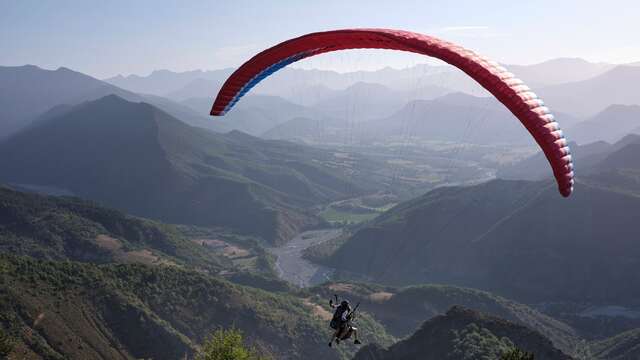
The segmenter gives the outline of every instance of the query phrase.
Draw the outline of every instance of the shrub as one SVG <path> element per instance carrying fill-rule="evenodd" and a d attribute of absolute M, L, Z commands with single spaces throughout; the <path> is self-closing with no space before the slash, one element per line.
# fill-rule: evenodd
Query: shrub
<path fill-rule="evenodd" d="M 269 358 L 261 354 L 253 348 L 246 347 L 243 341 L 243 336 L 241 331 L 236 329 L 230 329 L 228 330 L 218 330 L 212 333 L 205 341 L 196 357 L 197 360 L 268 360 Z"/>
<path fill-rule="evenodd" d="M 500 360 L 534 360 L 534 355 L 531 353 L 524 352 L 519 349 L 515 348 L 505 353 L 501 356 Z"/>

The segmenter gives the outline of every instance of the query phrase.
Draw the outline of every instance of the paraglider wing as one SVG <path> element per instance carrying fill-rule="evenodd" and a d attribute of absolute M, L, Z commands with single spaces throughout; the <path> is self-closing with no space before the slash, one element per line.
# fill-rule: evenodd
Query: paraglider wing
<path fill-rule="evenodd" d="M 460 69 L 476 81 L 493 95 L 513 113 L 530 133 L 541 148 L 550 163 L 561 194 L 567 198 L 573 191 L 573 165 L 569 147 L 558 124 L 541 99 L 511 73 L 497 63 L 455 44 L 430 36 L 406 31 L 383 29 L 348 29 L 313 33 L 283 42 L 256 55 L 235 71 L 227 80 L 219 92 L 211 110 L 211 115 L 220 116 L 229 111 L 239 100 L 242 96 L 263 79 L 280 69 L 299 60 L 323 53 L 348 49 L 389 49 L 417 53 L 440 59 Z"/>

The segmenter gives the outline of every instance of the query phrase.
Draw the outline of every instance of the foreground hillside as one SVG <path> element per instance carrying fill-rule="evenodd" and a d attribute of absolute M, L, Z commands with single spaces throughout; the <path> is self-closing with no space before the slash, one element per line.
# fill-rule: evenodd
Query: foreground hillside
<path fill-rule="evenodd" d="M 152 265 L 171 265 L 199 269 L 210 273 L 246 271 L 272 276 L 272 270 L 268 257 L 255 241 L 220 230 L 205 230 L 183 228 L 125 215 L 118 211 L 101 207 L 94 203 L 74 198 L 63 198 L 24 193 L 0 187 L 0 252 L 33 257 L 40 259 L 64 261 L 68 260 L 98 263 L 140 263 Z M 237 249 L 237 257 L 225 249 Z M 208 246 L 214 242 L 216 247 Z"/>
<path fill-rule="evenodd" d="M 345 356 L 354 348 L 345 348 L 340 352 L 327 352 L 325 342 L 328 336 L 325 321 L 313 313 L 301 299 L 282 294 L 274 294 L 251 288 L 239 286 L 196 272 L 182 270 L 174 266 L 108 265 L 99 266 L 72 262 L 49 262 L 3 255 L 0 259 L 1 314 L 0 325 L 18 341 L 17 351 L 22 359 L 131 359 L 135 358 L 178 359 L 193 352 L 206 335 L 220 327 L 235 327 L 243 331 L 248 339 L 257 346 L 271 353 L 278 359 L 337 359 Z M 371 341 L 388 344 L 391 339 L 369 317 L 360 321 L 364 331 L 371 333 Z"/>
<path fill-rule="evenodd" d="M 346 271 L 366 276 L 371 280 L 399 284 L 410 284 L 430 282 L 454 284 L 486 289 L 513 298 L 529 302 L 548 301 L 581 301 L 588 298 L 591 303 L 634 303 L 639 297 L 638 288 L 626 285 L 638 282 L 640 251 L 637 241 L 637 215 L 640 211 L 640 198 L 603 187 L 578 182 L 574 196 L 569 199 L 561 198 L 551 182 L 497 181 L 470 187 L 453 187 L 437 189 L 420 198 L 401 204 L 355 232 L 329 259 L 330 264 Z"/>
<path fill-rule="evenodd" d="M 11 184 L 62 190 L 137 215 L 161 220 L 166 222 L 210 226 L 224 226 L 277 243 L 287 240 L 302 229 L 317 225 L 319 220 L 304 209 L 316 204 L 335 200 L 349 194 L 358 194 L 373 183 L 357 174 L 347 177 L 351 164 L 335 159 L 333 153 L 283 142 L 265 141 L 237 132 L 222 135 L 189 126 L 148 104 L 128 102 L 116 96 L 108 96 L 51 114 L 34 126 L 0 144 L 1 180 Z"/>
<path fill-rule="evenodd" d="M 361 349 L 353 360 L 418 360 L 498 359 L 502 355 L 515 347 L 534 354 L 536 360 L 568 360 L 573 359 L 554 347 L 549 340 L 537 332 L 511 322 L 460 307 L 453 307 L 444 315 L 438 316 L 424 323 L 419 330 L 410 337 L 399 342 L 386 349 L 376 346 L 368 346 Z"/>

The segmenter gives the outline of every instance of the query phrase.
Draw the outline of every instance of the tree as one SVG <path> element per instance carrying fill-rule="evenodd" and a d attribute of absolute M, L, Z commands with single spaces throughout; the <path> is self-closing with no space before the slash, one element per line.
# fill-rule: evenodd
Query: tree
<path fill-rule="evenodd" d="M 534 360 L 534 356 L 533 353 L 530 353 L 524 352 L 517 348 L 513 348 L 513 349 L 505 353 L 501 356 L 500 360 Z"/>
<path fill-rule="evenodd" d="M 235 329 L 224 330 L 222 329 L 214 332 L 208 336 L 201 348 L 196 357 L 197 360 L 269 360 L 270 358 L 261 354 L 254 348 L 249 348 L 244 345 L 242 331 Z"/>

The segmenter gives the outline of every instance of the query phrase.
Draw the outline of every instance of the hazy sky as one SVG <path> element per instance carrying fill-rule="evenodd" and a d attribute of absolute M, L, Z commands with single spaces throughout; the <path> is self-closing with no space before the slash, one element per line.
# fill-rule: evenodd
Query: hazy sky
<path fill-rule="evenodd" d="M 221 68 L 238 66 L 255 52 L 292 37 L 315 31 L 354 27 L 376 27 L 397 28 L 435 35 L 461 44 L 503 63 L 534 63 L 557 57 L 581 57 L 589 60 L 622 63 L 640 60 L 640 0 L 585 0 L 581 1 L 545 0 L 525 0 L 491 1 L 486 0 L 358 1 L 351 0 L 293 1 L 243 1 L 196 1 L 82 0 L 78 1 L 50 0 L 0 0 L 0 65 L 34 64 L 47 68 L 67 67 L 101 78 L 122 74 L 135 73 L 145 75 L 156 69 L 184 70 Z M 424 61 L 422 57 L 368 51 L 338 55 L 328 55 L 304 61 L 297 66 L 335 69 L 341 71 L 381 68 L 385 66 L 404 67 Z"/>

